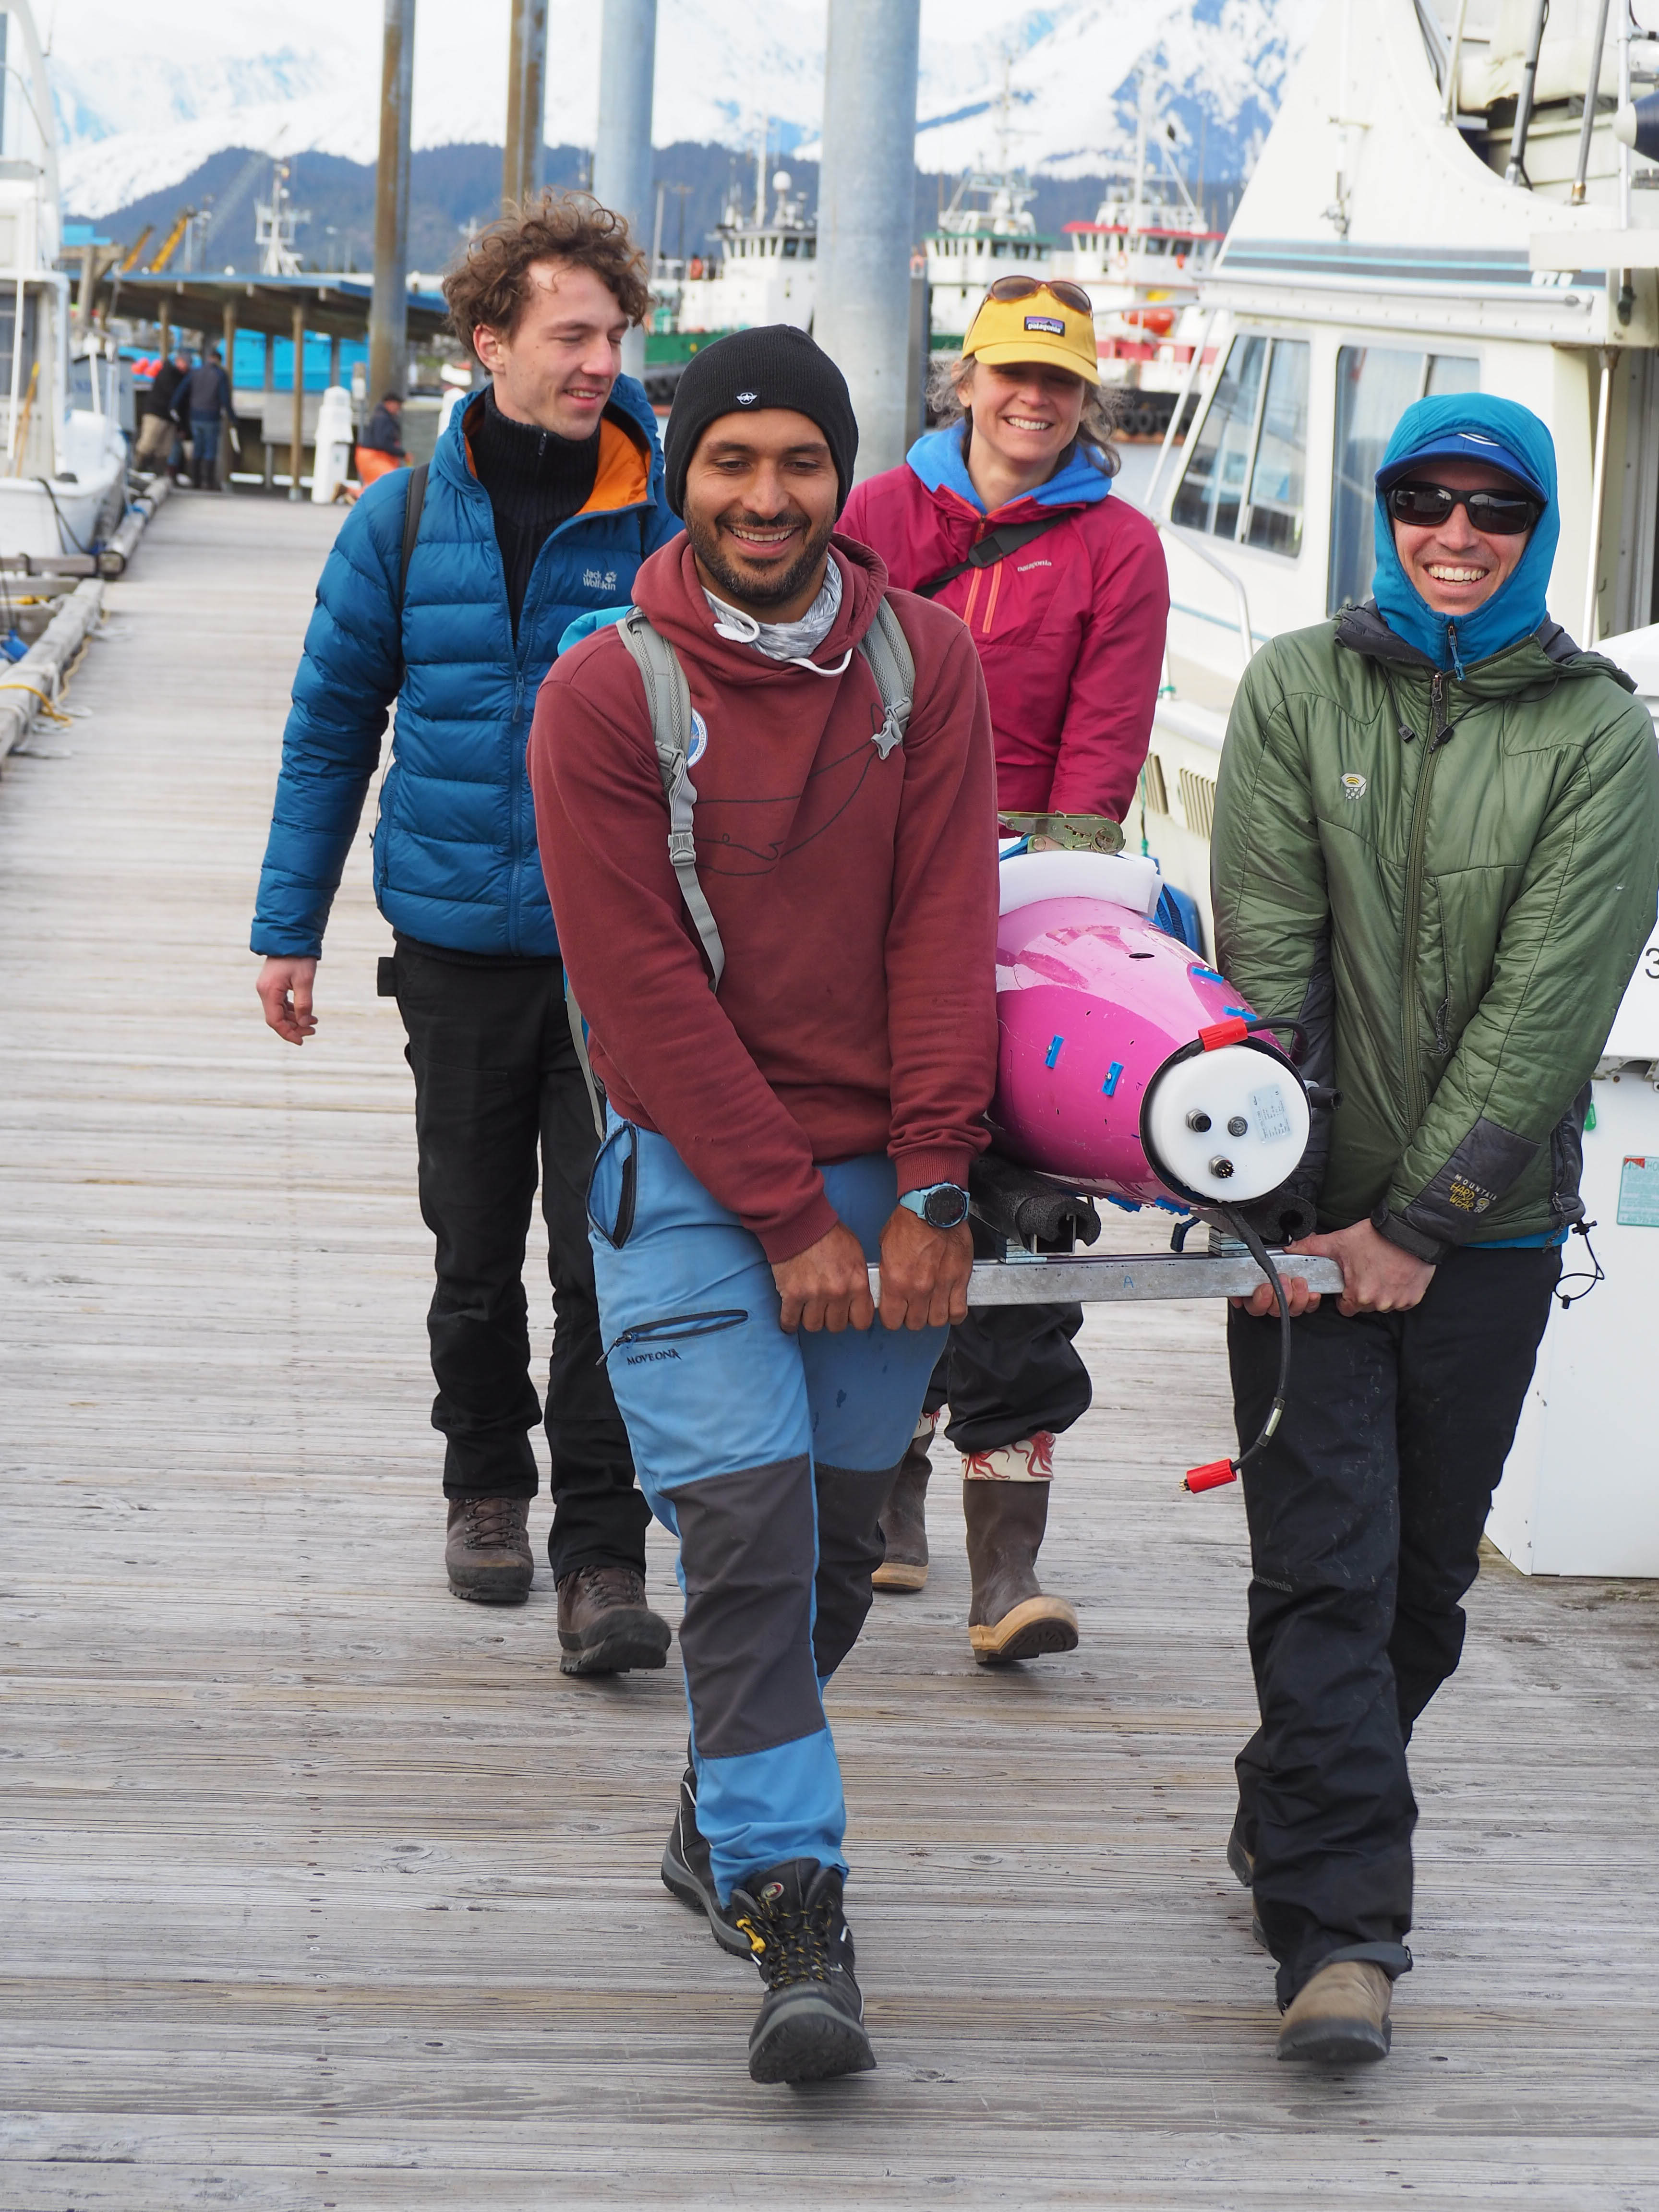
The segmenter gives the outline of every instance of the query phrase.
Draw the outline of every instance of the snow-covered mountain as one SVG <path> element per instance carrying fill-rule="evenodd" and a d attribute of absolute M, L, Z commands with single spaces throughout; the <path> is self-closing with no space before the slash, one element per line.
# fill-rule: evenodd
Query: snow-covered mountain
<path fill-rule="evenodd" d="M 1200 160 L 1210 178 L 1237 175 L 1274 112 L 1285 73 L 1304 43 L 1322 0 L 1060 0 L 1024 9 L 1004 0 L 923 0 L 918 166 L 945 172 L 1003 157 L 1060 177 L 1102 171 L 1131 145 L 1140 75 L 1157 85 L 1159 112 L 1174 121 L 1189 169 Z M 375 157 L 382 7 L 372 0 L 58 0 L 50 22 L 65 204 L 94 217 L 173 185 L 226 145 L 337 154 L 362 162 Z M 750 144 L 769 122 L 773 146 L 814 152 L 821 113 L 824 0 L 660 0 L 654 137 L 660 144 L 680 139 Z M 505 102 L 508 0 L 419 0 L 415 61 L 413 134 L 417 147 L 501 139 Z M 550 143 L 592 143 L 597 103 L 599 7 L 553 9 L 545 135 Z"/>

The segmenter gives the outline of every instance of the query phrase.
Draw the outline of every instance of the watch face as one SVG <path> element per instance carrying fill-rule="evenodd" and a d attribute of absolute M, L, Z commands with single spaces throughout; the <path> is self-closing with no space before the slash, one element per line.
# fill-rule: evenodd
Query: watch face
<path fill-rule="evenodd" d="M 931 1225 L 947 1230 L 958 1225 L 965 1219 L 968 1210 L 967 1193 L 956 1187 L 945 1187 L 932 1191 L 925 1202 L 925 1218 Z"/>

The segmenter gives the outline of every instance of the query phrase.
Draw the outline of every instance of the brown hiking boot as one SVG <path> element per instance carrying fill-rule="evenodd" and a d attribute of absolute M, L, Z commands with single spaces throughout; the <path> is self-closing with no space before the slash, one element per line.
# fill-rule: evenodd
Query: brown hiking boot
<path fill-rule="evenodd" d="M 970 1478 L 963 1481 L 963 1503 L 972 1586 L 969 1636 L 976 1660 L 987 1666 L 1075 1649 L 1079 1640 L 1077 1615 L 1068 1602 L 1043 1594 L 1034 1569 L 1046 1527 L 1049 1486 L 1047 1481 Z"/>
<path fill-rule="evenodd" d="M 878 1522 L 885 1548 L 885 1557 L 871 1578 L 875 1590 L 909 1592 L 921 1590 L 927 1583 L 929 1559 L 925 1516 L 925 1504 L 931 1469 L 928 1445 L 932 1432 L 931 1422 L 911 1443 L 901 1463 L 888 1505 Z"/>
<path fill-rule="evenodd" d="M 567 1674 L 596 1674 L 664 1668 L 672 1633 L 667 1622 L 647 1608 L 644 1576 L 635 1567 L 595 1562 L 566 1575 L 558 1583 L 558 1633 L 562 1652 L 560 1669 Z"/>
<path fill-rule="evenodd" d="M 485 1603 L 515 1604 L 526 1601 L 535 1570 L 528 1536 L 529 1498 L 488 1495 L 449 1499 L 446 1562 L 452 1592 L 460 1597 Z"/>
<path fill-rule="evenodd" d="M 1352 2065 L 1379 2062 L 1390 2050 L 1392 1980 L 1382 1967 L 1365 1961 L 1341 1960 L 1319 1968 L 1285 2011 L 1276 2053 L 1280 2060 L 1303 2060 L 1330 2065 Z"/>

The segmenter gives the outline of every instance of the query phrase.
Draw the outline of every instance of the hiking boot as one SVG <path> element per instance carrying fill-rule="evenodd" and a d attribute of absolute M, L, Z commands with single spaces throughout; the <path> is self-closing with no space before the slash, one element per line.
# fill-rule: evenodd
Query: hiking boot
<path fill-rule="evenodd" d="M 518 1604 L 527 1600 L 535 1569 L 528 1536 L 529 1498 L 487 1495 L 451 1498 L 448 1503 L 446 1565 L 452 1592 L 461 1598 L 486 1603 Z"/>
<path fill-rule="evenodd" d="M 733 1891 L 732 1910 L 734 1924 L 745 1936 L 768 1990 L 749 2040 L 749 2069 L 756 2082 L 812 2081 L 872 2069 L 876 2063 L 864 2023 L 861 1996 L 854 1974 L 854 1944 L 842 1912 L 843 1879 L 837 1870 L 804 1858 L 780 1864 Z"/>
<path fill-rule="evenodd" d="M 1240 1886 L 1253 1893 L 1255 1856 L 1248 1850 L 1243 1840 L 1244 1815 L 1242 1805 L 1237 1814 L 1226 1847 L 1226 1863 Z M 1265 1952 L 1270 1949 L 1268 1940 L 1252 1895 L 1251 1917 L 1252 1941 Z"/>
<path fill-rule="evenodd" d="M 884 1559 L 871 1577 L 874 1589 L 893 1592 L 918 1591 L 926 1585 L 928 1569 L 928 1551 L 924 1507 L 932 1466 L 928 1449 L 933 1424 L 924 1418 L 899 1467 L 891 1497 L 878 1523 L 885 1546 Z"/>
<path fill-rule="evenodd" d="M 1382 1968 L 1371 1963 L 1348 1960 L 1328 1964 L 1317 1970 L 1285 2011 L 1278 2044 L 1277 2057 L 1338 2066 L 1376 2063 L 1389 2054 L 1391 2039 L 1391 1979 Z"/>
<path fill-rule="evenodd" d="M 594 1562 L 567 1575 L 558 1582 L 558 1633 L 562 1649 L 561 1672 L 575 1676 L 664 1668 L 672 1633 L 667 1622 L 647 1608 L 644 1575 L 635 1567 Z"/>
<path fill-rule="evenodd" d="M 963 1480 L 963 1504 L 972 1587 L 969 1637 L 976 1660 L 987 1666 L 1073 1650 L 1079 1642 L 1077 1614 L 1070 1604 L 1043 1593 L 1036 1574 L 1036 1562 L 1046 1528 L 1049 1487 L 1048 1480 L 990 1479 L 970 1474 Z M 975 1455 L 963 1462 L 966 1469 L 1005 1456 L 1001 1452 Z M 1011 1455 L 1032 1449 L 1044 1440 L 1034 1439 L 1027 1445 L 1008 1448 Z"/>
<path fill-rule="evenodd" d="M 695 1768 L 689 1764 L 682 1778 L 677 1816 L 661 1860 L 660 1874 L 664 1885 L 678 1901 L 705 1914 L 712 1934 L 721 1948 L 735 1955 L 750 1957 L 752 1949 L 749 1936 L 737 1928 L 730 1908 L 720 1906 L 712 1872 L 709 1848 L 699 1828 L 696 1817 L 696 1782 Z"/>

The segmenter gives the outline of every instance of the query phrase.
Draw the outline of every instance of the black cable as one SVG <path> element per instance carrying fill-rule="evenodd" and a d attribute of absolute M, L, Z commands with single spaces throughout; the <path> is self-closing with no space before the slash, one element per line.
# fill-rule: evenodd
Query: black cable
<path fill-rule="evenodd" d="M 1589 1241 L 1589 1231 L 1598 1224 L 1594 1221 L 1582 1221 L 1573 1224 L 1573 1232 L 1583 1237 L 1591 1272 L 1580 1269 L 1564 1273 L 1559 1278 L 1554 1295 L 1564 1310 L 1588 1296 L 1607 1275 Z M 1581 1283 L 1583 1288 L 1568 1291 L 1567 1285 Z"/>
<path fill-rule="evenodd" d="M 1279 1358 L 1276 1391 L 1269 1413 L 1255 1440 L 1237 1456 L 1189 1470 L 1182 1486 L 1194 1492 L 1217 1486 L 1240 1476 L 1243 1469 L 1265 1447 L 1277 1430 L 1287 1406 L 1291 1346 L 1291 1318 L 1287 1298 L 1272 1255 L 1254 1228 L 1233 1207 L 1218 1206 L 1235 1236 L 1243 1243 L 1273 1288 L 1280 1323 Z"/>

